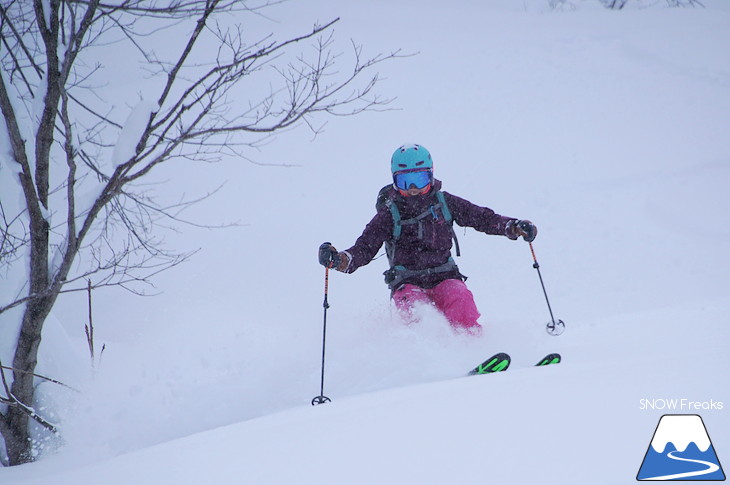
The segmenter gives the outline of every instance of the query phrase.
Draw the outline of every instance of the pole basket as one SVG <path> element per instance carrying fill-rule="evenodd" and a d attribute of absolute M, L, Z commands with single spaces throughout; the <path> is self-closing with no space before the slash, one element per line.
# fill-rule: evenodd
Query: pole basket
<path fill-rule="evenodd" d="M 313 397 L 312 403 L 311 401 L 312 406 L 318 405 L 331 402 L 330 398 L 329 398 L 325 396 L 321 395 L 314 398 Z"/>
<path fill-rule="evenodd" d="M 547 333 L 553 336 L 558 336 L 563 333 L 565 329 L 565 325 L 563 321 L 559 319 L 560 320 L 548 322 L 546 325 L 546 329 Z"/>

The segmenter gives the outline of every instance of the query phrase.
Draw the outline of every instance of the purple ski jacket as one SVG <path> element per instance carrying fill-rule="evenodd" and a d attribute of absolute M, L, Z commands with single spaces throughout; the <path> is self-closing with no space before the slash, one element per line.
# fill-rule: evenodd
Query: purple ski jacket
<path fill-rule="evenodd" d="M 388 205 L 383 204 L 358 238 L 354 245 L 345 251 L 350 256 L 350 263 L 344 271 L 349 274 L 372 261 L 385 242 L 394 240 L 394 252 L 392 256 L 392 266 L 402 266 L 409 270 L 420 270 L 439 267 L 449 261 L 453 242 L 452 229 L 440 210 L 434 210 L 436 218 L 430 214 L 419 223 L 401 225 L 401 235 L 394 239 L 394 218 Z M 478 206 L 466 200 L 442 191 L 447 206 L 455 223 L 463 227 L 471 227 L 478 231 L 493 235 L 502 235 L 512 239 L 518 239 L 510 222 L 518 219 L 500 215 L 488 208 Z M 432 189 L 424 195 L 404 197 L 391 186 L 385 188 L 380 192 L 395 203 L 400 213 L 401 221 L 419 216 L 438 203 L 436 192 L 441 190 L 441 181 L 435 180 Z M 452 271 L 408 277 L 404 282 L 430 289 L 445 279 L 464 278 L 455 267 Z"/>

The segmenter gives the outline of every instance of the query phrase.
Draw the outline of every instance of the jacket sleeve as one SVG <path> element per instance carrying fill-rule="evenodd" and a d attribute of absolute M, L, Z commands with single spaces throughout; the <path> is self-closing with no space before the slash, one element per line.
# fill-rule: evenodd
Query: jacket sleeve
<path fill-rule="evenodd" d="M 466 227 L 471 227 L 478 231 L 493 235 L 502 235 L 512 239 L 517 239 L 518 236 L 514 233 L 513 227 L 514 223 L 518 219 L 501 215 L 496 213 L 490 208 L 478 206 L 466 200 L 445 192 L 444 193 L 446 202 L 454 220 L 459 226 Z"/>
<path fill-rule="evenodd" d="M 389 210 L 386 208 L 380 210 L 367 225 L 361 235 L 356 241 L 354 245 L 345 251 L 350 258 L 350 262 L 344 272 L 349 273 L 353 272 L 358 268 L 367 264 L 374 258 L 386 240 L 391 238 L 393 227 L 393 221 L 392 216 Z"/>

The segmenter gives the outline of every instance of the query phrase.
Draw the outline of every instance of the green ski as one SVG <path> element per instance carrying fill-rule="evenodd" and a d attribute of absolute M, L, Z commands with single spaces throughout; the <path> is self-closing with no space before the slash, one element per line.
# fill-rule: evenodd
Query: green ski
<path fill-rule="evenodd" d="M 480 364 L 469 372 L 468 375 L 472 375 L 485 374 L 503 371 L 509 367 L 511 360 L 510 356 L 505 353 L 497 353 Z"/>
<path fill-rule="evenodd" d="M 488 374 L 507 370 L 511 363 L 511 359 L 509 355 L 505 353 L 497 353 L 487 359 L 469 372 L 468 375 L 473 375 Z M 561 355 L 557 353 L 550 353 L 538 361 L 534 366 L 543 366 L 561 363 Z"/>
<path fill-rule="evenodd" d="M 536 366 L 543 366 L 552 364 L 556 364 L 561 362 L 561 358 L 560 354 L 556 353 L 551 353 L 546 356 L 537 363 Z"/>

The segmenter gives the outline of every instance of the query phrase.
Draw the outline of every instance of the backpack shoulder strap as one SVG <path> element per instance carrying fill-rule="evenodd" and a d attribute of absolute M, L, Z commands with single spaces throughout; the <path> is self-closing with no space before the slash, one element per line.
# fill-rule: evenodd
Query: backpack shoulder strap
<path fill-rule="evenodd" d="M 387 204 L 390 210 L 393 220 L 393 238 L 397 239 L 400 237 L 402 229 L 401 218 L 400 212 L 396 203 L 392 200 L 388 200 Z"/>
<path fill-rule="evenodd" d="M 436 194 L 438 200 L 441 205 L 441 210 L 444 217 L 447 223 L 452 223 L 453 219 L 445 199 L 443 192 L 439 190 Z"/>
<path fill-rule="evenodd" d="M 436 194 L 441 206 L 441 210 L 445 220 L 450 226 L 453 240 L 455 245 L 456 255 L 460 257 L 460 249 L 458 239 L 455 231 L 453 227 L 453 217 L 449 209 L 443 192 L 439 191 Z"/>

